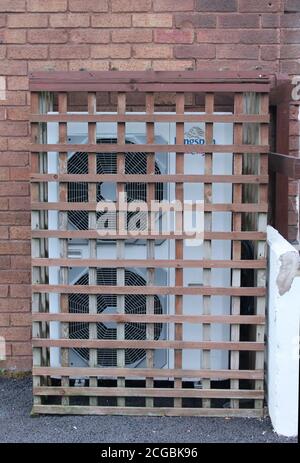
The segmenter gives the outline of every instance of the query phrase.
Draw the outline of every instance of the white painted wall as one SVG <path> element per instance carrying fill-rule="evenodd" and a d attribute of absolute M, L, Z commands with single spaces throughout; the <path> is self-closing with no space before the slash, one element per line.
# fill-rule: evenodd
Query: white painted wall
<path fill-rule="evenodd" d="M 268 231 L 269 259 L 268 294 L 268 340 L 267 373 L 268 403 L 269 413 L 275 432 L 285 436 L 296 436 L 298 431 L 298 406 L 299 384 L 299 333 L 300 311 L 300 275 L 296 273 L 299 262 L 299 256 L 295 248 L 282 237 L 276 230 L 269 226 Z"/>

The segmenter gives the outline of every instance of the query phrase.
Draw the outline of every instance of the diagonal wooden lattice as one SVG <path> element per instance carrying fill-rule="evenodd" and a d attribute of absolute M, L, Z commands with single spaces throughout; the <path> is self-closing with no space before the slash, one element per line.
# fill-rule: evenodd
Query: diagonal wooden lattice
<path fill-rule="evenodd" d="M 265 289 L 265 248 L 267 203 L 268 103 L 269 83 L 266 77 L 253 73 L 236 75 L 232 73 L 164 72 L 89 72 L 60 73 L 34 73 L 30 76 L 32 144 L 31 148 L 32 252 L 33 385 L 34 413 L 173 415 L 261 416 L 263 412 Z M 144 232 L 134 238 L 146 239 L 146 259 L 125 259 L 125 246 L 128 236 L 118 229 L 102 238 L 116 241 L 117 259 L 98 259 L 97 254 L 97 182 L 116 182 L 118 194 L 124 193 L 127 182 L 146 184 L 146 200 L 148 204 L 155 198 L 155 183 L 174 185 L 175 199 L 183 202 L 185 183 L 204 184 L 204 236 L 202 260 L 187 259 L 184 255 L 184 240 L 190 237 L 183 232 L 167 234 Z M 141 174 L 125 173 L 125 155 L 128 150 L 125 137 L 127 122 L 146 123 L 146 144 L 130 145 L 130 151 L 147 153 L 146 173 Z M 176 144 L 155 144 L 154 130 L 157 122 L 176 123 Z M 205 145 L 184 144 L 184 123 L 205 123 Z M 69 174 L 67 168 L 68 152 L 83 151 L 88 155 L 88 174 Z M 88 129 L 87 144 L 68 144 L 67 124 L 71 122 L 86 122 Z M 176 153 L 175 173 L 155 175 L 155 153 Z M 212 166 L 215 153 L 233 154 L 232 175 L 214 174 Z M 216 123 L 233 124 L 233 144 L 213 144 L 213 130 Z M 88 186 L 88 202 L 68 202 L 68 182 L 86 182 Z M 116 123 L 117 133 L 115 143 L 96 143 L 98 122 Z M 89 256 L 81 259 L 68 257 L 68 240 L 76 238 L 89 240 Z M 146 314 L 125 313 L 125 297 L 134 293 L 146 296 Z M 116 173 L 97 173 L 96 153 L 116 153 Z M 204 173 L 185 174 L 184 158 L 187 153 L 204 154 Z M 229 240 L 232 244 L 232 259 L 218 260 L 211 257 L 213 240 Z M 126 368 L 125 353 L 129 348 L 142 349 L 147 354 L 144 368 Z M 213 184 L 232 183 L 232 203 L 214 203 L 212 192 Z M 202 351 L 202 369 L 187 370 L 183 368 L 183 352 L 187 349 Z M 142 286 L 125 286 L 126 270 L 134 267 L 146 268 L 146 284 Z M 68 229 L 68 211 L 86 211 L 89 226 L 87 230 Z M 97 294 L 108 295 L 113 293 L 117 301 L 117 313 L 97 313 Z M 215 231 L 212 227 L 213 214 L 222 211 L 232 212 L 232 226 L 230 231 Z M 88 313 L 69 313 L 68 294 L 88 295 Z M 155 239 L 174 242 L 174 259 L 156 259 L 155 254 Z M 146 340 L 125 339 L 125 323 L 146 323 Z M 212 310 L 212 296 L 230 296 L 231 315 L 215 315 Z M 158 348 L 174 352 L 174 368 L 156 368 L 154 358 Z M 213 350 L 229 350 L 230 366 L 223 370 L 213 370 L 211 359 Z M 103 348 L 117 351 L 115 367 L 98 367 L 97 351 Z M 211 269 L 231 269 L 231 287 L 219 287 L 214 285 Z M 88 285 L 69 285 L 70 268 L 88 268 Z M 116 283 L 114 287 L 98 284 L 97 271 L 98 267 L 116 270 Z M 184 286 L 184 269 L 203 269 L 203 285 Z M 174 269 L 175 286 L 155 285 L 155 270 Z M 71 366 L 70 349 L 88 349 L 89 361 L 86 367 Z M 171 296 L 175 306 L 170 313 L 155 313 L 155 299 L 157 295 Z M 97 323 L 116 323 L 116 339 L 97 339 Z M 230 325 L 230 340 L 211 340 L 211 326 L 216 323 Z M 186 295 L 202 296 L 203 306 L 197 315 L 189 315 L 184 303 Z M 202 339 L 196 341 L 183 337 L 183 326 L 188 323 L 202 325 Z M 88 339 L 74 339 L 70 337 L 70 323 L 84 323 L 88 325 Z M 86 112 L 74 113 L 67 102 L 80 93 L 86 97 Z M 47 143 L 47 126 L 49 122 L 58 123 L 59 143 Z M 165 339 L 155 339 L 155 325 L 159 323 L 173 329 L 173 336 Z M 58 202 L 49 202 L 47 194 L 49 182 L 56 182 L 58 189 Z M 49 284 L 48 273 L 50 267 L 60 267 L 60 284 Z M 49 241 L 52 237 L 59 241 L 59 258 L 49 258 Z M 253 314 L 241 314 L 241 299 L 253 298 Z M 58 173 L 48 172 L 47 158 L 58 152 Z M 250 258 L 242 257 L 241 244 L 246 241 L 253 242 L 254 255 Z M 58 227 L 54 230 L 47 227 L 48 211 L 58 211 Z M 60 348 L 60 366 L 50 365 L 50 348 Z M 60 339 L 50 338 L 50 324 L 54 322 L 60 322 Z M 105 112 L 97 108 L 99 91 L 108 96 Z M 241 274 L 248 270 L 254 274 L 253 286 L 244 283 Z M 144 107 L 134 111 L 136 105 L 131 95 L 144 95 Z M 241 356 L 246 353 L 249 360 L 247 369 L 241 369 Z M 51 294 L 58 294 L 58 307 L 51 307 Z M 171 101 L 156 108 L 156 101 L 163 101 L 166 94 Z M 216 112 L 231 104 L 231 113 L 221 114 Z M 194 384 L 201 382 L 202 388 L 187 387 L 188 379 Z M 118 217 L 126 221 L 117 199 Z M 242 327 L 248 327 L 248 339 L 242 338 Z M 247 101 L 255 98 L 254 110 L 250 110 Z M 84 379 L 84 386 L 79 386 L 75 379 Z M 176 221 L 182 221 L 182 213 L 177 213 Z M 221 379 L 222 388 L 215 386 Z"/>

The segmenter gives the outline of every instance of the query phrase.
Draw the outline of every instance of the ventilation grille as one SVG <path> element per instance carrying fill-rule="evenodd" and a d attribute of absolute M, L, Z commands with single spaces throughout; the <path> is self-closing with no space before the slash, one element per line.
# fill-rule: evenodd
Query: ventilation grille
<path fill-rule="evenodd" d="M 124 296 L 125 302 L 125 314 L 146 314 L 146 295 L 133 294 Z M 69 297 L 69 309 L 70 313 L 89 313 L 89 295 L 83 294 L 71 294 Z M 117 313 L 117 296 L 113 294 L 107 294 L 103 295 L 97 295 L 97 313 Z M 146 323 L 125 323 L 125 340 L 146 340 Z M 113 367 L 117 366 L 117 349 L 97 349 L 97 362 L 99 366 L 108 367 Z M 115 286 L 117 278 L 117 269 L 97 268 L 97 285 Z M 117 333 L 116 324 L 111 322 L 97 323 L 97 335 L 98 339 L 117 339 Z M 70 323 L 70 339 L 89 339 L 89 327 L 88 323 L 79 323 Z M 125 349 L 125 366 L 136 364 L 145 358 L 145 350 L 139 349 Z M 146 282 L 144 278 L 135 272 L 130 270 L 125 270 L 125 286 L 145 286 Z M 160 314 L 164 313 L 159 296 L 154 296 L 154 314 Z M 74 349 L 84 361 L 89 362 L 89 350 L 84 348 Z M 159 323 L 154 324 L 154 340 L 159 339 L 162 331 L 163 325 Z M 88 272 L 78 279 L 75 285 L 88 285 Z"/>
<path fill-rule="evenodd" d="M 125 153 L 125 174 L 147 174 L 147 154 L 143 152 Z M 97 171 L 98 174 L 117 174 L 117 153 L 96 153 Z M 84 152 L 77 152 L 68 159 L 68 174 L 88 174 L 88 153 Z M 88 202 L 88 183 L 84 182 L 70 182 L 68 185 L 68 202 Z M 135 200 L 142 201 L 146 201 L 147 187 L 146 183 L 128 183 L 124 185 L 127 196 L 127 201 L 131 202 Z M 88 229 L 88 211 L 68 211 L 68 217 L 69 221 L 76 229 L 83 230 Z M 97 183 L 97 202 L 109 200 L 115 200 L 116 192 L 116 185 L 112 183 Z M 163 184 L 158 182 L 155 186 L 155 200 L 160 202 L 163 198 Z M 113 138 L 102 138 L 97 140 L 97 143 L 108 144 L 113 144 L 117 143 L 117 139 Z M 127 225 L 133 216 L 136 212 L 129 212 L 127 215 Z M 155 165 L 155 174 L 162 174 L 156 162 Z M 100 217 L 102 212 L 97 212 L 97 221 Z M 143 229 L 143 220 L 141 220 L 140 228 Z M 127 144 L 133 144 L 129 141 L 126 141 Z M 109 191 L 109 197 L 106 196 Z"/>

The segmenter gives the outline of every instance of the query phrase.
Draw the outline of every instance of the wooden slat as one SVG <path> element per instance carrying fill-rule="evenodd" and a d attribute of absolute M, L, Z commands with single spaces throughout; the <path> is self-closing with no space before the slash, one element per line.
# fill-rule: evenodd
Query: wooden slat
<path fill-rule="evenodd" d="M 96 182 L 113 182 L 136 183 L 171 183 L 175 182 L 194 183 L 201 183 L 205 182 L 214 183 L 268 183 L 268 175 L 261 176 L 255 175 L 204 175 L 186 174 L 182 175 L 178 174 L 170 175 L 124 174 L 68 174 L 64 175 L 52 174 L 43 174 L 33 173 L 31 176 L 31 183 L 42 182 L 79 182 L 87 182 L 91 183 Z"/>
<path fill-rule="evenodd" d="M 227 288 L 223 287 L 208 287 L 202 286 L 196 287 L 192 286 L 188 287 L 176 286 L 177 287 L 159 286 L 148 287 L 146 286 L 120 286 L 82 285 L 57 285 L 36 284 L 32 285 L 32 292 L 43 293 L 53 293 L 80 294 L 130 294 L 157 295 L 155 294 L 166 295 L 225 295 L 248 296 L 264 296 L 266 292 L 264 287 L 243 287 L 239 288 L 231 287 Z"/>
<path fill-rule="evenodd" d="M 63 237 L 75 239 L 77 238 L 86 239 L 91 239 L 93 238 L 114 240 L 119 239 L 155 239 L 159 240 L 172 239 L 190 239 L 195 235 L 183 234 L 184 235 L 171 233 L 161 234 L 153 234 L 149 235 L 142 232 L 140 233 L 132 233 L 132 231 L 125 235 L 112 234 L 106 235 L 99 234 L 97 230 L 80 231 L 74 231 L 70 230 L 66 231 L 44 230 L 32 230 L 31 234 L 32 238 L 51 237 L 63 238 Z M 240 239 L 249 240 L 264 240 L 266 237 L 266 232 L 257 232 L 205 232 L 204 236 L 206 239 L 217 240 L 242 240 Z"/>
<path fill-rule="evenodd" d="M 63 313 L 37 313 L 32 315 L 32 321 L 47 321 L 86 322 L 90 323 L 97 322 L 116 322 L 123 323 L 127 322 L 146 323 L 190 323 L 194 324 L 207 323 L 238 324 L 256 324 L 265 324 L 265 316 L 248 315 L 186 315 L 144 314 L 111 314 L 101 313 L 97 314 Z"/>
<path fill-rule="evenodd" d="M 151 145 L 145 144 L 130 144 L 130 152 L 141 152 L 150 153 L 155 152 L 164 153 L 174 152 L 181 153 L 198 153 L 202 154 L 203 152 L 224 153 L 224 154 L 233 152 L 242 153 L 269 153 L 269 145 L 253 145 L 249 144 L 245 145 L 218 145 L 214 144 L 210 145 L 206 144 L 200 145 L 192 144 L 155 144 Z M 103 144 L 92 144 L 88 143 L 86 144 L 32 144 L 30 148 L 32 152 L 76 152 L 107 153 L 128 152 L 129 149 L 128 144 L 111 144 L 107 143 Z"/>
<path fill-rule="evenodd" d="M 226 341 L 222 342 L 206 341 L 184 341 L 178 340 L 170 341 L 156 340 L 152 341 L 142 340 L 124 340 L 116 339 L 112 340 L 102 339 L 93 340 L 89 339 L 50 339 L 32 338 L 32 345 L 35 347 L 51 347 L 74 348 L 99 348 L 124 349 L 128 348 L 143 349 L 174 349 L 178 350 L 187 349 L 210 349 L 248 351 L 264 351 L 264 343 L 260 342 L 232 342 Z M 179 370 L 182 368 L 175 368 L 175 369 Z M 179 378 L 183 378 L 181 374 Z"/>
<path fill-rule="evenodd" d="M 71 387 L 67 388 L 59 387 L 38 387 L 34 389 L 34 394 L 38 396 L 91 396 L 89 395 L 108 397 L 113 397 L 117 395 L 122 395 L 126 397 L 169 397 L 196 398 L 228 398 L 232 397 L 237 398 L 256 398 L 263 399 L 264 396 L 263 391 L 247 390 L 210 389 L 212 390 L 190 389 L 150 388 L 138 387 L 115 388 L 109 387 Z"/>
<path fill-rule="evenodd" d="M 111 122 L 115 123 L 122 122 L 141 122 L 145 123 L 164 122 L 199 122 L 231 123 L 238 122 L 269 123 L 270 117 L 271 116 L 258 114 L 253 115 L 211 114 L 158 114 L 132 114 L 128 113 L 123 115 L 118 113 L 112 114 L 85 114 L 87 113 L 75 114 L 70 113 L 68 114 L 31 114 L 28 119 L 32 122 Z"/>
<path fill-rule="evenodd" d="M 32 410 L 33 414 L 63 414 L 86 415 L 125 415 L 134 416 L 136 415 L 143 416 L 214 416 L 218 417 L 223 416 L 248 417 L 263 417 L 263 410 L 255 409 L 239 409 L 217 408 L 171 408 L 155 407 L 151 408 L 133 407 L 100 407 L 80 406 L 76 405 L 70 406 L 48 405 L 35 405 Z"/>
<path fill-rule="evenodd" d="M 177 268 L 175 267 L 185 268 L 247 268 L 251 269 L 256 268 L 266 268 L 266 259 L 248 260 L 200 260 L 176 259 L 172 260 L 162 259 L 146 259 L 123 259 L 118 261 L 118 266 L 126 267 L 151 268 Z M 74 258 L 62 259 L 32 258 L 32 266 L 60 266 L 83 267 L 94 267 L 99 266 L 99 259 L 78 259 Z M 101 259 L 101 268 L 115 268 L 117 262 L 113 259 Z"/>
<path fill-rule="evenodd" d="M 243 170 L 243 155 L 239 153 L 233 153 L 233 175 L 242 174 Z M 234 113 L 237 114 L 243 113 L 243 94 L 237 92 L 234 97 Z M 236 144 L 243 143 L 243 125 L 235 123 L 234 126 L 234 143 Z M 242 221 L 242 217 L 240 212 L 234 212 L 232 220 L 232 231 L 241 231 Z M 233 184 L 233 203 L 242 203 L 242 184 Z M 241 259 L 241 241 L 235 240 L 237 241 L 232 241 L 232 259 Z M 231 277 L 232 286 L 241 287 L 241 273 L 240 269 L 233 269 Z M 240 313 L 240 296 L 232 297 L 231 312 L 234 316 Z M 240 326 L 237 324 L 231 326 L 230 333 L 230 337 L 231 341 L 239 341 L 240 337 Z M 230 364 L 232 368 L 237 369 L 239 368 L 239 358 L 240 360 L 239 352 L 234 351 L 230 353 Z M 239 388 L 239 380 L 231 380 L 231 389 Z M 231 408 L 239 408 L 239 400 L 231 400 Z"/>
<path fill-rule="evenodd" d="M 65 373 L 70 377 L 87 377 L 92 376 L 104 378 L 123 376 L 130 378 L 148 377 L 159 378 L 172 378 L 179 376 L 192 379 L 193 378 L 200 379 L 203 377 L 209 377 L 212 379 L 226 379 L 230 378 L 249 379 L 263 379 L 264 375 L 264 370 L 232 370 L 228 369 L 222 370 L 195 370 L 179 369 L 181 370 L 162 368 L 164 369 L 156 368 L 151 369 L 139 368 L 107 368 L 71 367 L 67 368 L 57 367 L 33 367 L 33 376 L 47 376 L 60 377 Z"/>
<path fill-rule="evenodd" d="M 65 174 L 67 171 L 67 164 L 68 156 L 66 152 L 59 152 L 58 157 L 58 174 Z M 61 231 L 66 231 L 68 227 L 68 213 L 59 210 L 58 226 Z M 67 113 L 67 93 L 59 93 L 58 98 L 58 107 L 60 113 Z M 63 144 L 67 143 L 67 123 L 63 122 L 59 122 L 59 143 Z M 68 201 L 68 188 L 67 183 L 60 182 L 59 185 L 59 201 Z M 67 313 L 69 310 L 69 300 L 67 294 L 60 293 L 60 308 L 63 313 Z M 66 258 L 68 254 L 68 240 L 64 238 L 59 239 L 60 255 L 62 258 Z M 69 367 L 69 348 L 62 348 L 60 354 L 62 367 Z M 69 272 L 67 267 L 60 267 L 60 280 L 63 285 L 68 285 L 68 274 Z M 60 327 L 61 337 L 64 338 L 69 338 L 69 323 L 61 323 Z M 69 386 L 69 377 L 65 375 L 62 379 L 62 386 L 67 387 Z M 62 405 L 66 406 L 69 405 L 69 401 L 68 397 L 62 397 Z"/>
<path fill-rule="evenodd" d="M 104 201 L 100 203 L 92 202 L 67 202 L 61 201 L 59 202 L 32 202 L 32 210 L 48 210 L 73 211 L 77 210 L 88 211 L 94 211 L 97 209 L 97 205 L 101 204 L 101 210 L 111 207 L 111 203 L 106 202 Z M 267 212 L 268 208 L 268 203 L 253 204 L 249 203 L 244 204 L 242 203 L 223 203 L 219 204 L 215 203 L 213 204 L 204 204 L 204 212 L 221 212 L 225 211 L 238 212 Z M 187 203 L 185 206 L 185 210 L 193 210 L 197 206 L 189 207 Z M 116 210 L 118 213 L 118 209 L 116 206 Z M 180 212 L 181 214 L 184 212 Z"/>

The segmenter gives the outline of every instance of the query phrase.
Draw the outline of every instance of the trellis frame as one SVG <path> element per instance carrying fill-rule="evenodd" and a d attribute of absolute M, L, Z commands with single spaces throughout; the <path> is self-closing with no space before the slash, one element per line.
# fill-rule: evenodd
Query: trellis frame
<path fill-rule="evenodd" d="M 269 82 L 267 76 L 256 73 L 203 73 L 188 71 L 184 72 L 70 72 L 33 73 L 30 77 L 32 107 L 30 119 L 32 128 L 32 174 L 33 304 L 34 400 L 33 413 L 117 414 L 170 415 L 261 416 L 263 412 L 263 371 L 265 291 L 264 282 L 266 261 L 264 251 L 266 232 L 267 197 L 268 109 Z M 116 181 L 118 193 L 124 191 L 125 182 L 142 182 L 147 184 L 147 202 L 153 199 L 155 182 L 174 182 L 176 199 L 183 200 L 183 186 L 185 182 L 204 182 L 204 211 L 205 215 L 204 260 L 197 262 L 183 259 L 183 240 L 188 237 L 183 233 L 164 235 L 143 234 L 139 237 L 147 240 L 147 260 L 124 259 L 124 242 L 126 235 L 110 235 L 108 239 L 116 239 L 118 244 L 117 285 L 114 289 L 118 302 L 118 314 L 97 314 L 96 294 L 111 292 L 111 287 L 97 286 L 95 271 L 99 263 L 96 257 L 97 230 L 93 230 L 96 214 L 96 181 Z M 83 178 L 89 185 L 89 203 L 68 203 L 66 196 L 67 181 L 82 181 L 83 176 L 66 174 L 67 151 L 82 150 L 82 145 L 66 145 L 66 124 L 75 121 L 87 122 L 89 138 L 84 150 L 88 153 L 89 173 Z M 134 121 L 146 123 L 147 144 L 129 148 L 147 153 L 147 173 L 143 175 L 125 175 L 124 170 L 124 154 L 129 150 L 125 142 L 125 123 Z M 176 152 L 176 173 L 153 179 L 155 152 Z M 154 145 L 154 122 L 176 122 L 176 145 Z M 205 122 L 206 145 L 184 145 L 184 122 Z M 99 121 L 117 122 L 117 145 L 96 145 L 96 125 Z M 118 174 L 96 174 L 95 155 L 99 152 L 117 152 Z M 234 124 L 234 139 L 232 145 L 213 145 L 212 140 L 213 125 L 216 121 Z M 124 296 L 135 292 L 146 295 L 147 307 L 145 316 L 124 314 Z M 67 210 L 88 210 L 90 231 L 67 231 L 66 221 Z M 184 175 L 184 154 L 190 152 L 205 153 L 205 175 Z M 66 252 L 68 239 L 78 237 L 89 239 L 90 255 L 89 259 L 69 259 Z M 124 269 L 132 265 L 147 268 L 147 287 L 124 287 Z M 143 369 L 124 368 L 124 348 L 137 347 L 146 349 L 147 366 Z M 212 159 L 215 152 L 233 153 L 233 175 L 212 175 Z M 176 92 L 176 114 L 155 114 L 154 93 Z M 67 92 L 88 92 L 88 114 L 67 114 Z M 118 92 L 116 114 L 96 114 L 96 92 Z M 231 204 L 214 204 L 211 200 L 211 187 L 216 182 L 233 183 L 233 200 Z M 175 239 L 175 261 L 154 260 L 154 239 Z M 203 370 L 182 370 L 182 349 L 203 349 Z M 147 325 L 147 339 L 143 341 L 131 341 L 124 339 L 124 322 L 140 320 Z M 78 346 L 90 349 L 90 363 L 88 368 L 68 367 L 68 349 Z M 117 368 L 99 368 L 96 364 L 96 349 L 102 347 L 118 348 Z M 159 370 L 153 367 L 153 350 L 163 348 L 174 349 L 175 355 L 174 368 Z M 72 314 L 68 312 L 67 299 L 70 293 L 89 294 L 89 314 Z M 214 238 L 232 241 L 232 260 L 211 260 L 211 242 Z M 175 314 L 154 315 L 153 302 L 155 294 L 175 295 Z M 232 230 L 228 232 L 211 231 L 211 214 L 217 211 L 231 211 L 233 218 Z M 185 92 L 203 93 L 205 102 L 203 115 L 185 114 Z M 89 285 L 85 287 L 68 285 L 68 267 L 85 265 L 89 268 Z M 210 370 L 210 353 L 212 349 L 230 350 L 231 370 Z M 196 316 L 184 315 L 183 296 L 187 294 L 203 295 L 204 312 Z M 228 295 L 232 298 L 231 315 L 211 315 L 211 295 Z M 214 95 L 234 93 L 234 112 L 227 115 L 214 114 Z M 183 287 L 183 268 L 204 268 L 204 287 Z M 126 110 L 126 95 L 142 91 L 146 96 L 144 114 L 129 114 Z M 232 268 L 232 286 L 228 288 L 214 287 L 210 274 L 212 268 Z M 100 320 L 118 323 L 117 340 L 97 340 L 96 323 Z M 175 288 L 154 285 L 154 268 L 175 268 Z M 68 326 L 71 321 L 89 322 L 89 340 L 68 339 Z M 174 340 L 153 340 L 153 325 L 159 322 L 175 323 Z M 231 340 L 218 342 L 209 340 L 211 323 L 225 323 L 231 326 Z M 203 323 L 203 341 L 182 341 L 183 323 Z M 40 136 L 47 122 L 58 122 L 60 139 L 58 144 L 50 145 Z M 59 153 L 59 174 L 48 174 L 39 159 L 53 151 Z M 260 125 L 260 139 L 251 145 L 243 143 L 242 129 L 245 123 Z M 243 108 L 243 97 L 248 91 L 257 94 L 260 102 L 260 109 L 257 114 L 246 114 Z M 243 157 L 245 153 L 259 154 L 260 166 L 258 172 L 243 173 Z M 256 259 L 251 260 L 241 259 L 241 240 L 251 240 L 258 243 Z M 48 259 L 44 245 L 51 236 L 61 241 L 61 256 L 57 259 Z M 240 315 L 240 298 L 247 295 L 256 297 L 256 315 Z M 259 193 L 258 203 L 242 203 L 242 187 L 248 184 L 258 185 Z M 59 202 L 47 203 L 42 189 L 51 180 L 59 183 Z M 239 351 L 253 351 L 255 358 L 254 369 L 239 370 Z M 59 313 L 50 313 L 43 302 L 49 293 L 60 293 L 61 309 Z M 44 218 L 48 210 L 59 210 L 60 218 L 60 230 L 47 230 Z M 41 104 L 48 94 L 43 92 L 59 92 L 58 114 L 47 114 L 49 107 Z M 259 228 L 249 231 L 241 229 L 241 213 L 256 213 Z M 44 352 L 55 346 L 61 348 L 62 362 L 60 368 L 51 367 Z M 256 286 L 252 287 L 241 287 L 241 269 L 251 269 L 257 272 Z M 61 285 L 49 285 L 45 280 L 49 266 L 59 266 L 61 270 Z M 239 332 L 240 324 L 254 325 L 256 335 L 255 340 L 241 342 Z M 61 321 L 61 340 L 51 340 L 46 329 L 50 321 Z M 97 387 L 97 378 L 117 377 L 117 388 Z M 182 379 L 202 379 L 204 389 L 184 389 Z M 217 378 L 230 379 L 230 389 L 213 389 L 210 382 Z M 174 378 L 174 388 L 155 387 L 155 378 Z M 145 407 L 126 406 L 126 397 L 145 397 Z M 154 407 L 154 400 L 159 397 L 174 398 L 173 407 Z M 127 387 L 124 378 L 136 378 L 145 377 L 145 387 Z M 69 380 L 75 376 L 90 379 L 87 387 L 71 387 Z M 116 397 L 117 406 L 97 406 L 97 397 Z M 183 398 L 202 398 L 202 407 L 182 407 Z M 230 399 L 230 408 L 211 408 L 211 399 Z M 69 405 L 73 396 L 89 397 L 89 405 Z M 61 397 L 61 405 L 42 403 L 43 397 Z M 48 386 L 47 381 L 51 376 L 62 377 L 61 386 Z M 240 408 L 241 399 L 255 400 L 254 408 Z M 240 389 L 239 380 L 253 381 L 253 389 Z M 101 260 L 101 267 L 116 268 L 116 260 Z"/>

